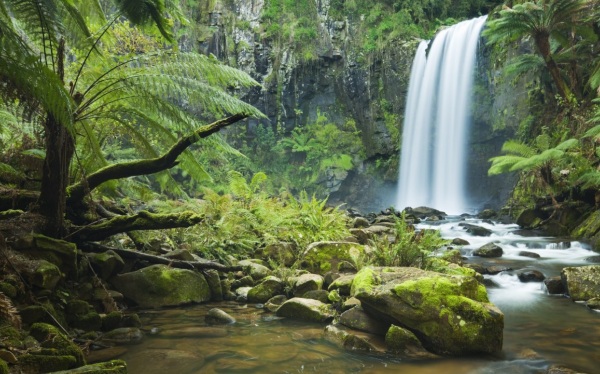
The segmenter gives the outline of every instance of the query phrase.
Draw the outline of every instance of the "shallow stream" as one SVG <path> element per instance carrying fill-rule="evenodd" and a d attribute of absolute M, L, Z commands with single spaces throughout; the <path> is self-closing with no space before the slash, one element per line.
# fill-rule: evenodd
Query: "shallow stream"
<path fill-rule="evenodd" d="M 581 243 L 544 237 L 518 235 L 518 226 L 487 223 L 476 220 L 467 221 L 490 229 L 494 233 L 489 237 L 474 237 L 466 233 L 455 219 L 419 227 L 440 229 L 444 237 L 451 239 L 458 237 L 468 240 L 470 244 L 461 250 L 471 263 L 509 267 L 513 270 L 486 277 L 491 285 L 488 289 L 489 297 L 505 314 L 504 346 L 502 353 L 488 357 L 452 358 L 413 362 L 400 360 L 393 357 L 344 351 L 322 339 L 323 325 L 281 319 L 250 304 L 246 305 L 233 302 L 214 303 L 175 309 L 143 311 L 140 314 L 146 334 L 141 344 L 92 352 L 89 361 L 119 358 L 126 360 L 130 373 L 158 374 L 175 373 L 397 373 L 425 374 L 456 373 L 544 373 L 549 365 L 557 363 L 588 374 L 600 373 L 600 314 L 561 296 L 548 296 L 540 283 L 521 283 L 513 272 L 524 269 L 540 270 L 547 277 L 559 275 L 562 267 L 592 264 L 589 259 L 597 255 Z M 209 326 L 203 321 L 207 311 L 217 306 L 236 318 L 238 322 L 227 326 Z M 505 251 L 500 259 L 487 259 L 471 256 L 473 250 L 493 240 Z M 540 254 L 538 259 L 517 255 L 523 250 Z"/>

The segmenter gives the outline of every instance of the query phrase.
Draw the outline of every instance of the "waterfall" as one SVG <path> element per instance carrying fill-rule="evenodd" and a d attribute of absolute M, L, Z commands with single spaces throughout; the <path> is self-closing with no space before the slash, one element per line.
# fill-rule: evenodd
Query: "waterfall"
<path fill-rule="evenodd" d="M 402 209 L 408 206 L 428 206 L 453 214 L 462 213 L 470 209 L 464 185 L 470 117 L 470 108 L 477 47 L 480 33 L 487 16 L 483 16 L 472 20 L 461 22 L 438 33 L 434 39 L 427 54 L 428 42 L 421 42 L 415 55 L 411 72 L 402 137 L 399 185 L 396 207 Z"/>

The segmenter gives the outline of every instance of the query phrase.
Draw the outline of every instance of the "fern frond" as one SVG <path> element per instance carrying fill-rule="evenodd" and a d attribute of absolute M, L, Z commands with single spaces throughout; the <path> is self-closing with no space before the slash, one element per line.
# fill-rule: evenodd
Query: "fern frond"
<path fill-rule="evenodd" d="M 596 170 L 594 170 L 584 174 L 579 178 L 578 183 L 582 183 L 582 188 L 598 188 L 600 185 L 600 171 Z"/>
<path fill-rule="evenodd" d="M 513 140 L 507 140 L 503 145 L 501 150 L 504 153 L 526 157 L 530 157 L 535 154 L 535 150 L 531 147 L 521 142 Z"/>
<path fill-rule="evenodd" d="M 600 136 L 600 125 L 597 125 L 586 131 L 582 138 L 592 137 L 597 138 Z"/>
<path fill-rule="evenodd" d="M 498 156 L 494 157 L 489 160 L 492 164 L 488 171 L 488 175 L 492 176 L 493 175 L 497 175 L 509 172 L 513 166 L 519 162 L 524 160 L 525 158 L 520 156 L 506 155 Z"/>
<path fill-rule="evenodd" d="M 11 299 L 0 291 L 0 320 L 4 320 L 8 322 L 17 329 L 21 329 L 21 319 L 18 310 L 14 306 Z"/>
<path fill-rule="evenodd" d="M 513 58 L 510 62 L 504 69 L 505 74 L 509 77 L 519 77 L 524 74 L 536 71 L 538 71 L 544 67 L 544 62 L 542 58 L 538 55 L 530 54 L 524 54 L 517 57 Z"/>
<path fill-rule="evenodd" d="M 564 141 L 555 147 L 553 148 L 562 151 L 566 151 L 575 147 L 579 145 L 579 140 L 577 139 L 572 138 Z"/>

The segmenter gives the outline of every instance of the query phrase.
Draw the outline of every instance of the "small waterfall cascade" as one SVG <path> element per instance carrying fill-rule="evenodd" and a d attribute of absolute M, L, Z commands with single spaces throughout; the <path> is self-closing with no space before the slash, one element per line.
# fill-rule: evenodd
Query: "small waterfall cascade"
<path fill-rule="evenodd" d="M 402 137 L 399 185 L 396 207 L 401 210 L 408 206 L 429 206 L 453 214 L 459 214 L 469 210 L 465 189 L 466 161 L 468 150 L 468 136 L 470 129 L 470 105 L 472 101 L 472 90 L 479 37 L 487 16 L 477 18 L 459 23 L 438 33 L 431 43 L 427 53 L 428 42 L 421 42 L 414 58 L 410 79 Z"/>

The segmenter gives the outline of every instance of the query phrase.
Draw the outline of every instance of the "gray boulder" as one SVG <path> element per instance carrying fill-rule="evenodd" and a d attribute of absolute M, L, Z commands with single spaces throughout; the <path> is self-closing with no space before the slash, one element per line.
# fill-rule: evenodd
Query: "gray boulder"
<path fill-rule="evenodd" d="M 561 278 L 566 285 L 567 291 L 573 301 L 586 301 L 590 299 L 600 297 L 600 265 L 589 265 L 591 266 L 573 267 L 568 267 L 563 269 L 561 273 Z"/>
<path fill-rule="evenodd" d="M 307 291 L 321 290 L 323 285 L 324 279 L 321 275 L 308 273 L 309 274 L 303 274 L 298 277 L 295 283 L 294 288 L 294 296 L 302 297 Z"/>
<path fill-rule="evenodd" d="M 496 257 L 500 257 L 504 254 L 502 248 L 493 243 L 488 243 L 479 248 L 473 252 L 473 255 L 476 256 L 490 258 Z"/>
<path fill-rule="evenodd" d="M 333 319 L 334 316 L 332 307 L 317 300 L 295 297 L 283 303 L 276 311 L 277 316 L 284 317 L 312 322 L 326 322 Z"/>

